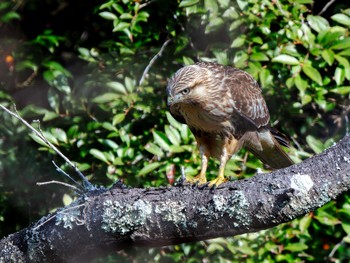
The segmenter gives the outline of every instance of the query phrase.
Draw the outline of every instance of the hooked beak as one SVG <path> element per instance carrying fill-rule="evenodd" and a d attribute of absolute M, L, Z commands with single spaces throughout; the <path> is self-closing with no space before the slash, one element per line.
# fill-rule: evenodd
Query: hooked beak
<path fill-rule="evenodd" d="M 169 95 L 167 99 L 167 106 L 170 107 L 174 102 L 174 97 L 171 95 Z"/>
<path fill-rule="evenodd" d="M 182 97 L 181 94 L 177 94 L 173 96 L 172 94 L 169 94 L 167 100 L 167 106 L 170 107 L 175 104 L 181 102 Z"/>

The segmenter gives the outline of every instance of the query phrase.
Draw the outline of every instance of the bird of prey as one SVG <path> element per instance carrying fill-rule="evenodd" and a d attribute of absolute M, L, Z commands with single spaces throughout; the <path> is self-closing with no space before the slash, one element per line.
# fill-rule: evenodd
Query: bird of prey
<path fill-rule="evenodd" d="M 288 144 L 285 140 L 271 129 L 269 125 L 270 116 L 266 103 L 261 93 L 261 89 L 255 79 L 245 71 L 235 68 L 214 63 L 200 62 L 179 69 L 169 81 L 167 86 L 168 106 L 173 117 L 181 123 L 186 123 L 195 137 L 201 156 L 201 171 L 192 181 L 201 184 L 207 183 L 206 174 L 209 156 L 220 159 L 220 164 L 217 178 L 211 181 L 211 185 L 218 185 L 228 180 L 224 176 L 224 169 L 227 162 L 232 156 L 244 146 L 270 168 L 275 169 L 286 167 L 294 163 L 281 147 L 280 143 L 284 145 Z"/>

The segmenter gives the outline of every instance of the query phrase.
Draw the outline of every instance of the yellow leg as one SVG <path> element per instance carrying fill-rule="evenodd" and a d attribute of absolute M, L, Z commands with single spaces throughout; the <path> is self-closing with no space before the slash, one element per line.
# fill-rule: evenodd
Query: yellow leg
<path fill-rule="evenodd" d="M 204 184 L 207 182 L 206 175 L 207 166 L 208 166 L 209 153 L 204 147 L 200 147 L 201 161 L 201 170 L 199 174 L 195 177 L 192 179 L 188 180 L 189 182 L 194 183 Z"/>
<path fill-rule="evenodd" d="M 211 186 L 215 185 L 217 186 L 227 181 L 228 181 L 228 179 L 224 177 L 224 170 L 227 162 L 230 157 L 230 156 L 227 152 L 226 148 L 223 148 L 222 154 L 221 154 L 219 170 L 217 178 L 211 180 L 209 185 Z"/>

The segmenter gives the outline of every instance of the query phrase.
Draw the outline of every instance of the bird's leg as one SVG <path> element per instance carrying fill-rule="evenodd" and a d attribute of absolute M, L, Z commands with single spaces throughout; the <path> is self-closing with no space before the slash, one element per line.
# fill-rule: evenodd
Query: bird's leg
<path fill-rule="evenodd" d="M 225 147 L 224 147 L 222 151 L 222 153 L 220 159 L 220 163 L 219 170 L 217 178 L 214 179 L 210 181 L 210 186 L 216 185 L 217 186 L 227 181 L 228 181 L 228 179 L 224 177 L 224 170 L 227 162 L 231 156 L 232 155 L 229 155 Z"/>
<path fill-rule="evenodd" d="M 207 181 L 206 176 L 206 172 L 208 165 L 208 161 L 210 154 L 208 150 L 203 146 L 200 146 L 201 162 L 201 170 L 199 174 L 197 176 L 190 180 L 189 181 L 194 183 L 205 184 Z"/>
<path fill-rule="evenodd" d="M 210 186 L 216 185 L 217 186 L 227 181 L 228 181 L 228 179 L 224 177 L 224 172 L 227 161 L 231 158 L 231 156 L 239 150 L 242 146 L 243 142 L 242 140 L 238 140 L 232 136 L 230 137 L 225 139 L 224 143 L 223 144 L 222 151 L 220 157 L 220 163 L 218 175 L 216 179 L 210 181 Z"/>

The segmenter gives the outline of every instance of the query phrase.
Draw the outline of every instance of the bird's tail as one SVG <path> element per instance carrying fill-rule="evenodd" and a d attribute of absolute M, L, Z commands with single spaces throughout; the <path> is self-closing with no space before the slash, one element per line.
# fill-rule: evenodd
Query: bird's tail
<path fill-rule="evenodd" d="M 290 166 L 294 163 L 287 154 L 282 148 L 279 142 L 280 140 L 282 145 L 287 145 L 287 142 L 280 136 L 274 136 L 269 129 L 264 129 L 256 132 L 255 138 L 260 142 L 254 141 L 250 142 L 246 140 L 245 145 L 248 149 L 250 151 L 264 163 L 273 169 L 278 169 Z"/>

